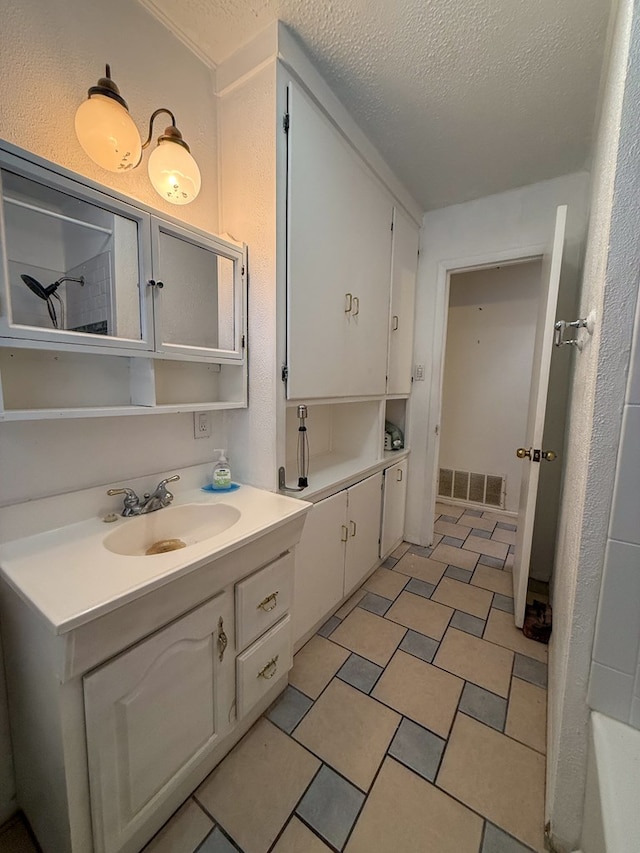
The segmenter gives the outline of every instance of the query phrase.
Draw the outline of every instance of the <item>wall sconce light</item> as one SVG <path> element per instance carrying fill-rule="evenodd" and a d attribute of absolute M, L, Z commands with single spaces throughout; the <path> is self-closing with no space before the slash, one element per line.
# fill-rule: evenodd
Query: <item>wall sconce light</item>
<path fill-rule="evenodd" d="M 108 64 L 105 77 L 99 79 L 97 85 L 88 89 L 88 97 L 78 108 L 75 118 L 75 130 L 80 144 L 89 157 L 102 168 L 116 172 L 126 171 L 136 168 L 142 160 L 142 152 L 151 142 L 154 119 L 163 112 L 171 118 L 171 124 L 157 140 L 157 146 L 152 152 L 148 161 L 148 174 L 154 188 L 161 197 L 172 204 L 188 204 L 196 198 L 201 188 L 201 177 L 199 168 L 178 128 L 173 113 L 164 107 L 154 111 L 150 118 L 148 138 L 143 144 L 138 130 L 128 111 L 128 107 L 111 77 Z"/>

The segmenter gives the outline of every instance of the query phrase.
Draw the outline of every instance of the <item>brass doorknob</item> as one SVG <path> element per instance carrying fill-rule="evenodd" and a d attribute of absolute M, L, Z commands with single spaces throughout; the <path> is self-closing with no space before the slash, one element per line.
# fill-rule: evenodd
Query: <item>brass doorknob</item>
<path fill-rule="evenodd" d="M 550 462 L 554 461 L 557 457 L 557 454 L 553 451 L 542 451 L 542 458 Z"/>
<path fill-rule="evenodd" d="M 531 451 L 521 447 L 517 449 L 516 454 L 519 459 L 520 459 L 527 458 L 525 457 L 531 458 Z"/>

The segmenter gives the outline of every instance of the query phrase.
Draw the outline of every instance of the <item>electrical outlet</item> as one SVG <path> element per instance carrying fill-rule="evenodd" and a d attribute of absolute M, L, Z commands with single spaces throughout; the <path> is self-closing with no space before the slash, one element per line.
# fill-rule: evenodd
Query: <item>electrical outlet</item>
<path fill-rule="evenodd" d="M 415 364 L 414 375 L 416 381 L 424 381 L 425 377 L 425 369 L 424 365 L 420 364 Z"/>
<path fill-rule="evenodd" d="M 210 412 L 194 412 L 194 439 L 208 438 L 211 437 L 211 421 Z"/>

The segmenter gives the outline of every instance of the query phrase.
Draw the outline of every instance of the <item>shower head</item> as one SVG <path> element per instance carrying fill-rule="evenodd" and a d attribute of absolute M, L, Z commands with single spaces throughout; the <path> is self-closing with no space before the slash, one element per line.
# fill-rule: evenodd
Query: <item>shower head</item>
<path fill-rule="evenodd" d="M 59 285 L 58 281 L 45 288 L 38 280 L 26 274 L 22 274 L 21 278 L 30 290 L 46 302 L 50 319 L 54 328 L 58 328 L 58 320 L 54 305 L 52 304 L 51 295 L 55 293 Z"/>
<path fill-rule="evenodd" d="M 21 278 L 23 281 L 32 292 L 41 298 L 46 301 L 49 295 L 41 283 L 34 278 L 26 274 L 22 274 Z"/>

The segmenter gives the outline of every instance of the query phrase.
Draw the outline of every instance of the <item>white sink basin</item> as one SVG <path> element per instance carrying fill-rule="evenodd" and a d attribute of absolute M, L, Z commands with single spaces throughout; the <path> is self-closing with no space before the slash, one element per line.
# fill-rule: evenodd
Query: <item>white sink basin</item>
<path fill-rule="evenodd" d="M 185 547 L 212 538 L 228 529 L 240 519 L 241 513 L 238 508 L 222 503 L 213 504 L 188 504 L 162 509 L 130 519 L 105 537 L 103 541 L 104 547 L 113 553 L 128 556 L 157 556 L 156 554 L 147 555 L 147 550 L 158 543 L 167 540 L 181 540 Z"/>

